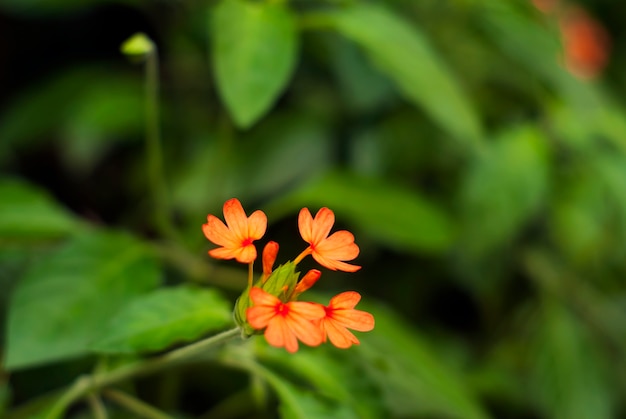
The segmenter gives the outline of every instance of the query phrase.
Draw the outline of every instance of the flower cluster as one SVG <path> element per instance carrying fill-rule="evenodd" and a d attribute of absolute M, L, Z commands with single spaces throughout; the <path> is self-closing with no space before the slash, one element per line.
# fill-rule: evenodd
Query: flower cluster
<path fill-rule="evenodd" d="M 362 297 L 355 291 L 344 292 L 332 298 L 327 306 L 311 302 L 297 301 L 301 294 L 313 286 L 321 276 L 321 272 L 313 268 L 300 279 L 300 273 L 295 270 L 298 263 L 309 254 L 322 266 L 332 270 L 351 272 L 359 270 L 360 266 L 346 263 L 358 257 L 359 249 L 351 233 L 344 230 L 330 234 L 335 220 L 334 214 L 329 208 L 321 208 L 314 218 L 306 207 L 301 210 L 298 219 L 298 225 L 301 236 L 308 245 L 294 260 L 274 268 L 279 248 L 278 243 L 271 241 L 265 246 L 262 255 L 263 272 L 257 281 L 253 283 L 252 266 L 258 255 L 254 243 L 264 235 L 267 225 L 267 216 L 261 211 L 256 211 L 248 217 L 239 201 L 233 197 L 225 203 L 223 208 L 225 223 L 213 215 L 208 215 L 203 231 L 207 239 L 221 247 L 209 251 L 209 256 L 220 259 L 233 259 L 249 265 L 249 277 L 248 286 L 236 303 L 234 314 L 236 321 L 247 335 L 263 332 L 268 343 L 277 347 L 282 347 L 292 353 L 297 351 L 299 341 L 311 346 L 316 346 L 328 341 L 339 348 L 347 348 L 360 342 L 348 329 L 365 332 L 374 329 L 374 317 L 369 313 L 354 308 Z"/>

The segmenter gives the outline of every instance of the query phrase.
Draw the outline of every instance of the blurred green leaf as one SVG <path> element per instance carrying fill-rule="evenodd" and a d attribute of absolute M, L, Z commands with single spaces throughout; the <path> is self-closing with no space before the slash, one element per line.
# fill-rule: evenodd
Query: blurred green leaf
<path fill-rule="evenodd" d="M 364 112 L 372 112 L 391 102 L 396 97 L 396 93 L 390 80 L 370 65 L 362 51 L 355 45 L 342 38 L 335 36 L 323 43 L 331 58 L 329 64 L 334 73 L 342 93 L 349 108 L 356 114 Z"/>
<path fill-rule="evenodd" d="M 453 224 L 444 211 L 435 204 L 422 197 L 418 193 L 378 179 L 359 177 L 348 173 L 331 172 L 305 185 L 267 208 L 267 212 L 275 216 L 297 211 L 304 206 L 322 207 L 326 206 L 335 211 L 338 217 L 367 233 L 384 243 L 402 250 L 438 252 L 446 250 L 452 242 L 454 234 Z"/>
<path fill-rule="evenodd" d="M 538 14 L 530 12 L 531 6 L 526 2 L 515 1 L 509 2 L 495 2 L 487 0 L 478 0 L 474 2 L 479 6 L 477 15 L 485 30 L 490 34 L 489 38 L 499 46 L 502 53 L 508 56 L 521 66 L 542 77 L 546 80 L 560 83 L 567 79 L 571 81 L 572 77 L 558 62 L 562 48 L 557 25 L 550 25 L 538 18 Z"/>
<path fill-rule="evenodd" d="M 471 103 L 465 96 L 458 85 L 454 76 L 430 45 L 426 38 L 418 29 L 386 8 L 376 5 L 357 2 L 340 10 L 328 14 L 327 18 L 332 26 L 344 36 L 360 45 L 379 69 L 390 77 L 406 97 L 417 105 L 423 107 L 430 116 L 452 135 L 475 146 L 481 141 L 482 133 L 481 123 Z"/>
<path fill-rule="evenodd" d="M 45 191 L 25 182 L 15 179 L 0 178 L 0 231 L 0 243 L 10 240 L 42 240 L 58 238 L 74 233 L 83 228 L 78 220 L 68 211 L 56 203 Z"/>
<path fill-rule="evenodd" d="M 44 16 L 48 17 L 52 14 L 64 14 L 96 5 L 111 2 L 111 0 L 0 0 L 0 8 L 10 13 L 22 14 L 26 16 Z M 130 4 L 137 4 L 139 0 L 112 0 L 116 2 Z"/>
<path fill-rule="evenodd" d="M 603 365 L 602 354 L 585 328 L 562 304 L 551 300 L 545 300 L 542 305 L 537 324 L 538 329 L 535 344 L 535 351 L 532 356 L 533 371 L 532 390 L 540 408 L 547 417 L 558 419 L 605 419 L 614 418 L 614 406 L 606 375 L 606 365 Z"/>
<path fill-rule="evenodd" d="M 567 176 L 561 180 L 561 187 L 552 202 L 551 223 L 553 238 L 575 264 L 602 261 L 606 262 L 612 255 L 621 260 L 626 251 L 626 198 L 623 193 L 626 188 L 626 158 L 622 155 L 614 152 L 588 151 L 584 156 L 579 156 L 579 161 L 572 163 Z"/>
<path fill-rule="evenodd" d="M 211 25 L 211 36 L 213 43 L 213 58 L 217 85 L 222 98 L 238 126 L 248 128 L 264 115 L 272 106 L 287 84 L 295 66 L 298 47 L 298 36 L 294 17 L 283 2 L 253 2 L 245 0 L 223 0 L 214 8 Z"/>
<path fill-rule="evenodd" d="M 92 341 L 97 337 L 102 326 L 126 304 L 156 286 L 159 280 L 159 272 L 153 258 L 145 245 L 126 235 L 100 232 L 94 232 L 74 239 L 32 267 L 18 284 L 12 297 L 9 309 L 5 367 L 12 370 L 88 354 Z"/>
<path fill-rule="evenodd" d="M 6 410 L 9 404 L 11 396 L 11 393 L 10 388 L 7 382 L 0 382 L 0 417 L 4 417 L 5 415 Z"/>
<path fill-rule="evenodd" d="M 312 349 L 303 348 L 296 353 L 285 358 L 284 350 L 264 345 L 263 350 L 258 352 L 258 357 L 273 370 L 289 377 L 293 377 L 296 382 L 306 381 L 307 387 L 312 386 L 316 392 L 353 410 L 360 419 L 385 417 L 385 415 L 375 383 L 363 379 L 363 366 L 364 360 L 350 351 L 339 351 L 329 345 Z"/>
<path fill-rule="evenodd" d="M 463 207 L 464 235 L 463 248 L 475 254 L 483 254 L 514 239 L 522 227 L 538 210 L 546 197 L 548 185 L 548 169 L 547 142 L 542 133 L 532 126 L 520 126 L 505 131 L 484 155 L 477 159 L 465 177 L 461 192 L 461 200 Z"/>
<path fill-rule="evenodd" d="M 137 298 L 121 310 L 104 328 L 92 348 L 99 352 L 110 353 L 130 353 L 162 350 L 175 343 L 190 342 L 210 332 L 214 332 L 232 324 L 232 304 L 226 300 L 215 289 L 204 289 L 180 286 L 182 287 L 161 289 Z"/>
<path fill-rule="evenodd" d="M 268 196 L 278 193 L 297 182 L 308 178 L 312 172 L 319 172 L 331 166 L 332 144 L 326 121 L 299 113 L 279 114 L 267 119 L 244 140 L 240 146 L 241 154 L 241 165 L 237 174 L 237 180 L 243 193 L 252 199 Z"/>
<path fill-rule="evenodd" d="M 288 380 L 264 367 L 257 365 L 252 368 L 254 372 L 260 375 L 266 380 L 276 393 L 280 401 L 279 410 L 281 418 L 290 419 L 322 419 L 326 418 L 349 419 L 359 417 L 352 411 L 348 405 L 334 403 L 315 392 L 301 387 L 294 384 Z"/>
<path fill-rule="evenodd" d="M 257 199 L 278 193 L 285 188 L 298 181 L 307 178 L 311 172 L 322 170 L 330 165 L 331 147 L 331 140 L 324 122 L 298 112 L 276 113 L 267 118 L 248 132 L 238 142 L 236 151 L 226 150 L 214 136 L 207 137 L 185 158 L 185 165 L 174 184 L 174 200 L 181 210 L 190 213 L 198 213 L 202 217 L 218 203 L 234 196 L 249 199 Z"/>
<path fill-rule="evenodd" d="M 80 67 L 51 77 L 38 83 L 24 92 L 0 118 L 0 160 L 5 159 L 10 152 L 25 149 L 41 142 L 59 139 L 62 144 L 60 148 L 69 164 L 74 167 L 83 168 L 91 166 L 113 143 L 132 138 L 139 138 L 144 129 L 142 84 L 140 80 L 113 69 L 86 67 Z"/>
<path fill-rule="evenodd" d="M 327 418 L 331 419 L 335 418 L 340 419 L 356 419 L 359 417 L 346 404 L 334 404 L 326 403 L 312 392 L 298 387 L 285 380 L 273 380 L 272 385 L 280 400 L 279 412 L 281 418 L 288 419 L 323 419 Z"/>
<path fill-rule="evenodd" d="M 482 419 L 490 417 L 457 374 L 446 367 L 445 361 L 439 358 L 434 349 L 430 348 L 416 330 L 408 326 L 401 318 L 385 307 L 364 302 L 359 308 L 371 312 L 376 320 L 376 328 L 371 332 L 359 335 L 360 345 L 352 349 L 363 361 L 368 379 L 378 385 L 391 417 L 432 417 L 470 419 Z"/>
<path fill-rule="evenodd" d="M 615 231 L 611 226 L 611 210 L 606 201 L 606 192 L 595 166 L 586 163 L 572 170 L 572 177 L 561 180 L 561 186 L 553 198 L 550 215 L 550 232 L 552 237 L 568 257 L 577 264 L 585 264 L 601 258 L 604 253 L 610 251 L 611 242 L 610 237 Z"/>

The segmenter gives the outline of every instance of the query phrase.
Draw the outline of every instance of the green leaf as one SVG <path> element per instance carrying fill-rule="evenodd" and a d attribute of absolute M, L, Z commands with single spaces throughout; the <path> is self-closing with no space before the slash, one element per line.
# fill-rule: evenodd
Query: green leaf
<path fill-rule="evenodd" d="M 280 215 L 295 211 L 304 206 L 326 206 L 335 211 L 338 219 L 350 223 L 385 244 L 404 250 L 440 252 L 448 248 L 452 242 L 454 233 L 452 222 L 440 207 L 415 192 L 377 179 L 360 177 L 346 173 L 332 172 L 300 188 L 291 195 L 281 200 L 271 207 L 267 207 L 267 212 Z"/>
<path fill-rule="evenodd" d="M 568 176 L 560 181 L 561 187 L 556 193 L 552 206 L 551 233 L 558 244 L 571 259 L 573 264 L 588 263 L 598 263 L 605 264 L 612 256 L 621 261 L 626 250 L 626 198 L 623 193 L 626 188 L 626 160 L 623 155 L 610 151 L 597 151 L 589 150 L 577 164 L 571 163 L 568 172 Z"/>
<path fill-rule="evenodd" d="M 0 417 L 4 417 L 7 407 L 9 404 L 11 397 L 11 390 L 7 382 L 0 382 Z"/>
<path fill-rule="evenodd" d="M 358 347 L 352 348 L 354 357 L 361 357 L 367 379 L 379 385 L 381 396 L 390 412 L 389 417 L 440 417 L 464 419 L 484 419 L 489 417 L 458 374 L 446 367 L 445 361 L 428 345 L 416 330 L 412 328 L 390 310 L 380 305 L 372 305 L 365 302 L 358 308 L 372 313 L 376 320 L 376 328 L 371 332 L 358 335 L 361 343 Z"/>
<path fill-rule="evenodd" d="M 113 69 L 104 70 L 100 68 L 88 67 L 80 67 L 53 76 L 33 86 L 19 96 L 9 109 L 0 118 L 0 160 L 16 150 L 22 150 L 45 140 L 54 139 L 62 143 L 60 149 L 66 164 L 71 168 L 81 169 L 92 166 L 115 142 L 127 141 L 139 138 L 144 129 L 143 110 L 144 106 L 141 79 Z"/>
<path fill-rule="evenodd" d="M 346 405 L 337 403 L 327 399 L 317 392 L 302 388 L 294 384 L 288 380 L 264 367 L 257 364 L 249 367 L 253 372 L 261 376 L 266 380 L 276 393 L 280 402 L 279 409 L 281 418 L 290 419 L 323 419 L 327 418 L 348 419 L 359 417 Z"/>
<path fill-rule="evenodd" d="M 13 240 L 42 240 L 62 237 L 81 229 L 81 226 L 77 219 L 73 217 L 71 213 L 59 205 L 44 191 L 23 181 L 5 178 L 0 180 L 0 233 L 0 241 Z"/>
<path fill-rule="evenodd" d="M 159 281 L 159 271 L 149 249 L 142 243 L 126 235 L 115 233 L 97 232 L 75 238 L 31 268 L 17 285 L 9 306 L 6 361 L 5 367 L 13 370 L 89 354 L 89 346 L 98 335 L 103 325 L 126 304 L 156 286 Z"/>
<path fill-rule="evenodd" d="M 531 359 L 532 367 L 532 383 L 531 388 L 538 404 L 546 417 L 558 419 L 607 419 L 615 417 L 609 382 L 606 376 L 606 367 L 600 350 L 595 343 L 596 341 L 566 307 L 554 301 L 548 300 L 543 302 L 537 324 L 537 334 Z"/>
<path fill-rule="evenodd" d="M 528 220 L 536 213 L 546 196 L 548 179 L 547 141 L 538 130 L 530 126 L 520 126 L 504 132 L 484 155 L 477 159 L 465 177 L 461 192 L 461 198 L 463 206 L 464 238 L 463 246 L 475 255 L 483 254 L 511 240 Z"/>
<path fill-rule="evenodd" d="M 243 135 L 235 150 L 225 149 L 213 135 L 204 138 L 184 156 L 184 164 L 173 184 L 173 198 L 178 210 L 189 214 L 193 218 L 206 215 L 207 210 L 218 202 L 222 202 L 233 196 L 238 196 L 243 199 L 259 200 L 280 192 L 294 183 L 309 176 L 312 172 L 321 170 L 331 164 L 331 139 L 325 121 L 299 111 L 273 113 L 252 129 Z M 308 156 L 303 161 L 300 156 Z M 199 189 L 205 192 L 199 194 Z"/>
<path fill-rule="evenodd" d="M 137 298 L 125 307 L 104 327 L 93 347 L 97 351 L 107 353 L 131 353 L 163 350 L 175 343 L 193 341 L 210 332 L 214 332 L 232 324 L 232 314 L 231 303 L 214 289 L 204 289 L 181 286 L 181 287 L 161 289 Z"/>
<path fill-rule="evenodd" d="M 457 138 L 475 145 L 482 139 L 481 124 L 471 104 L 455 81 L 455 77 L 433 49 L 424 35 L 413 25 L 381 6 L 357 2 L 336 12 L 330 13 L 325 17 L 336 30 L 362 47 L 378 68 L 392 79 L 403 94 L 411 101 L 425 110 L 445 130 Z"/>
<path fill-rule="evenodd" d="M 221 96 L 238 126 L 248 128 L 264 115 L 272 106 L 287 84 L 295 65 L 298 47 L 298 39 L 294 17 L 283 2 L 254 2 L 243 0 L 222 0 L 216 7 L 212 16 L 211 35 L 213 42 L 213 59 L 217 84 Z"/>
<path fill-rule="evenodd" d="M 10 13 L 15 13 L 20 15 L 40 17 L 41 18 L 50 18 L 51 16 L 72 13 L 101 4 L 110 4 L 111 0 L 0 0 L 0 8 Z M 116 2 L 123 3 L 130 5 L 138 5 L 139 0 L 115 0 Z"/>
<path fill-rule="evenodd" d="M 330 345 L 313 348 L 302 348 L 296 353 L 286 357 L 283 348 L 275 348 L 265 344 L 257 353 L 258 358 L 269 365 L 268 367 L 277 373 L 282 371 L 296 382 L 305 384 L 307 388 L 314 389 L 317 394 L 345 406 L 346 410 L 355 412 L 360 419 L 385 417 L 375 383 L 368 380 L 363 380 L 363 364 L 365 360 L 353 351 L 340 351 Z"/>

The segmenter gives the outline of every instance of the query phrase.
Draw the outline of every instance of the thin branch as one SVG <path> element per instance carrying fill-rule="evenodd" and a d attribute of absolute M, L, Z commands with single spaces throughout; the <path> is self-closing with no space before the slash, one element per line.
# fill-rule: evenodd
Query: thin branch
<path fill-rule="evenodd" d="M 126 393 L 112 389 L 103 390 L 103 395 L 120 406 L 140 417 L 147 419 L 173 419 L 173 417 L 138 399 L 133 397 Z"/>
<path fill-rule="evenodd" d="M 156 358 L 145 359 L 110 371 L 79 377 L 61 396 L 46 414 L 46 419 L 55 419 L 62 416 L 63 412 L 74 402 L 86 396 L 91 392 L 96 392 L 117 383 L 133 378 L 156 372 L 172 366 L 181 361 L 191 359 L 202 354 L 209 349 L 217 347 L 237 337 L 241 337 L 241 329 L 237 327 L 175 350 Z"/>

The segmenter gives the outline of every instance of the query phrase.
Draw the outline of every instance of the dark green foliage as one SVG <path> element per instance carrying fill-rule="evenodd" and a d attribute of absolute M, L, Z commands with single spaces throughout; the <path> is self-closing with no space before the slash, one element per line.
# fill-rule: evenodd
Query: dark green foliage
<path fill-rule="evenodd" d="M 325 304 L 337 289 L 357 289 L 364 297 L 358 307 L 375 315 L 375 330 L 357 334 L 361 345 L 342 351 L 328 344 L 291 353 L 268 346 L 255 330 L 245 330 L 250 337 L 161 371 L 114 382 L 114 386 L 175 417 L 288 418 L 608 419 L 626 416 L 626 132 L 623 6 L 583 3 L 612 35 L 611 61 L 603 76 L 585 81 L 566 69 L 560 27 L 571 1 L 561 0 L 559 12 L 541 13 L 528 0 L 401 0 L 397 1 L 251 0 L 179 1 L 121 0 L 0 0 L 0 85 L 7 89 L 0 97 L 0 353 L 0 416 L 12 419 L 93 417 L 88 404 L 67 397 L 86 382 L 77 375 L 116 372 L 223 331 L 244 319 L 249 295 L 244 294 L 246 266 L 210 260 L 201 228 L 208 212 L 220 217 L 224 200 L 237 196 L 248 213 L 260 208 L 269 215 L 268 233 L 257 244 L 258 254 L 268 239 L 281 244 L 276 264 L 286 276 L 318 266 L 309 258 L 297 267 L 286 263 L 306 247 L 296 231 L 298 209 L 329 207 L 336 213 L 335 230 L 350 229 L 361 249 L 358 274 L 324 271 L 317 285 Z M 155 197 L 155 160 L 145 151 L 144 64 L 128 62 L 118 48 L 125 39 L 143 29 L 155 43 L 159 53 L 162 156 L 165 197 Z M 102 395 L 110 418 L 135 417 Z M 262 266 L 256 261 L 255 281 Z"/>

